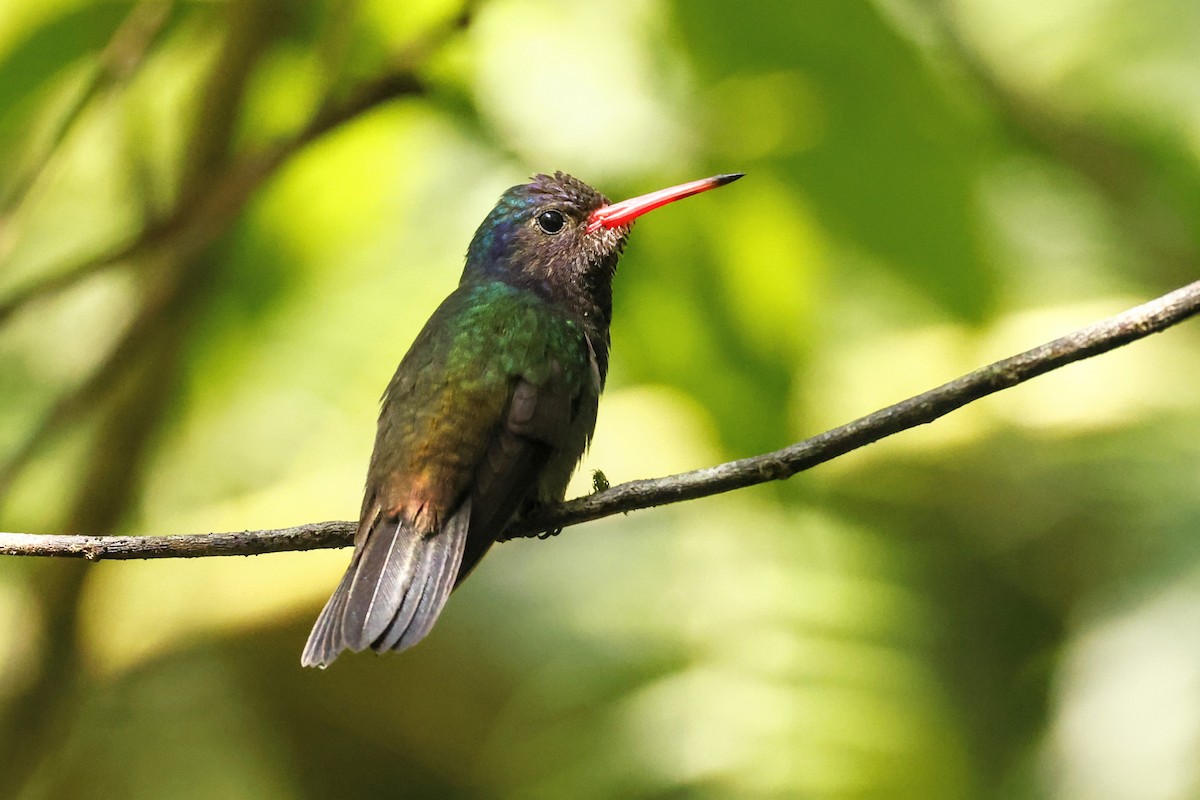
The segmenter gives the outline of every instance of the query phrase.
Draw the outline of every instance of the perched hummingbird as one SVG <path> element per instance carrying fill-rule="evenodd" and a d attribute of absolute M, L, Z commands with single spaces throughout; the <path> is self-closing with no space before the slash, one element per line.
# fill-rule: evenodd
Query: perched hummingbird
<path fill-rule="evenodd" d="M 508 189 L 472 237 L 460 283 L 433 314 L 400 364 L 385 392 L 350 566 L 316 622 L 302 655 L 302 665 L 326 667 L 344 650 L 403 650 L 419 642 L 431 629 L 452 589 L 462 581 L 513 519 L 539 505 L 561 501 L 571 475 L 591 439 L 608 368 L 613 276 L 634 219 L 660 206 L 732 182 L 742 174 L 717 175 L 613 204 L 584 182 L 560 172 Z"/>

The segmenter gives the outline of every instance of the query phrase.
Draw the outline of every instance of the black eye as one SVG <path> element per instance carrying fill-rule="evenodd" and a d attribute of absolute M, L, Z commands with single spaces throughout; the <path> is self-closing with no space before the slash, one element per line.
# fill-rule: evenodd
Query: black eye
<path fill-rule="evenodd" d="M 541 230 L 548 234 L 555 234 L 561 231 L 565 224 L 565 219 L 562 213 L 556 210 L 548 210 L 540 213 L 536 219 L 537 223 Z"/>

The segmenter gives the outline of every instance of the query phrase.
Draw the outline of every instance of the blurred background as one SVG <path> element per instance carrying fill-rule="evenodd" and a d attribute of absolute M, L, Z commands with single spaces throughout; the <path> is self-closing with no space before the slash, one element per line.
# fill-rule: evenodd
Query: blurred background
<path fill-rule="evenodd" d="M 336 0 L 5 0 L 0 14 L 0 531 L 153 534 L 270 528 L 356 515 L 381 391 L 426 316 L 456 283 L 469 237 L 503 189 L 539 171 L 568 170 L 616 199 L 718 172 L 747 171 L 738 185 L 655 213 L 638 224 L 616 281 L 613 367 L 593 448 L 571 492 L 588 492 L 592 467 L 615 483 L 694 468 L 783 446 L 1194 280 L 1200 263 L 1200 5 L 1191 0 L 806 0 L 799 2 Z M 88 564 L 13 558 L 0 559 L 0 798 L 1099 798 L 1153 800 L 1200 797 L 1200 334 L 1195 323 L 1037 380 L 783 483 L 579 526 L 554 539 L 500 545 L 454 597 L 432 637 L 410 654 L 344 657 L 324 673 L 298 667 L 306 632 L 349 558 L 346 550 L 238 558 Z"/>

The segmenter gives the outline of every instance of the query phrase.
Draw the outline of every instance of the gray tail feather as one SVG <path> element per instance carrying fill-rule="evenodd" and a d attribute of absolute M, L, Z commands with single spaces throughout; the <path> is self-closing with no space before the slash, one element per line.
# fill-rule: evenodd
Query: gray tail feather
<path fill-rule="evenodd" d="M 348 569 L 315 623 L 302 655 L 301 665 L 327 667 L 343 650 L 360 651 L 369 647 L 379 652 L 406 649 L 418 643 L 432 628 L 454 586 L 463 555 L 470 517 L 470 500 L 458 509 L 441 530 L 431 535 L 424 535 L 395 520 L 378 520 L 361 547 L 357 548 Z"/>

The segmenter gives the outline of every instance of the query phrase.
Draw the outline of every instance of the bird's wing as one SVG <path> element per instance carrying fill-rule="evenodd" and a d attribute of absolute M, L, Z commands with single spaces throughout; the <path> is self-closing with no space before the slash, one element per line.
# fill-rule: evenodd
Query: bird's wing
<path fill-rule="evenodd" d="M 457 582 L 462 582 L 524 503 L 536 499 L 539 476 L 553 456 L 569 445 L 578 407 L 578 390 L 553 379 L 540 387 L 522 377 L 516 380 L 502 425 L 497 428 L 475 473 L 471 491 L 472 515 L 470 531 Z"/>

